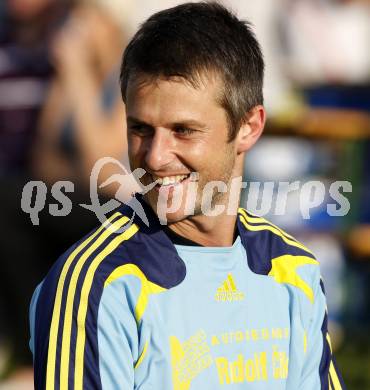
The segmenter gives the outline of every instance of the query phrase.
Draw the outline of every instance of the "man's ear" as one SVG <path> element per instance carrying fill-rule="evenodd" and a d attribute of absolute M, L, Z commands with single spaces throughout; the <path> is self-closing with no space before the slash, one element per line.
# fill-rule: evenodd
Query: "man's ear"
<path fill-rule="evenodd" d="M 248 151 L 257 141 L 261 135 L 263 131 L 265 123 L 266 117 L 266 113 L 264 108 L 261 104 L 251 109 L 248 113 L 246 119 L 240 128 L 236 138 L 237 153 L 242 153 Z"/>

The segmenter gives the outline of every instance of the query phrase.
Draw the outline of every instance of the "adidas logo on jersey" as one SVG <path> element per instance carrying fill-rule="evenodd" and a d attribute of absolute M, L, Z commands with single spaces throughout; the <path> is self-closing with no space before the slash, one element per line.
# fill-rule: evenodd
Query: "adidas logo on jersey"
<path fill-rule="evenodd" d="M 231 273 L 229 273 L 227 278 L 217 290 L 216 294 L 215 295 L 215 300 L 218 301 L 239 301 L 244 299 L 244 293 L 238 290 L 235 283 L 234 279 Z"/>

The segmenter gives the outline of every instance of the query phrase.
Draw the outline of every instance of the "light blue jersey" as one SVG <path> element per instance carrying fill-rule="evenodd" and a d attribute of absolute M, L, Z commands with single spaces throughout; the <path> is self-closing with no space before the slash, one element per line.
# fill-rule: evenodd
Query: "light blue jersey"
<path fill-rule="evenodd" d="M 103 227 L 85 238 L 62 257 L 36 292 L 31 307 L 31 341 L 35 362 L 35 381 L 37 389 L 68 389 L 215 390 L 219 389 L 242 390 L 291 390 L 342 389 L 344 386 L 334 364 L 327 327 L 326 305 L 318 263 L 307 249 L 293 238 L 266 221 L 241 210 L 238 216 L 238 236 L 232 247 L 209 247 L 173 245 L 153 216 L 149 230 L 138 223 L 119 233 L 110 233 Z M 125 209 L 111 218 L 116 228 L 128 222 Z"/>

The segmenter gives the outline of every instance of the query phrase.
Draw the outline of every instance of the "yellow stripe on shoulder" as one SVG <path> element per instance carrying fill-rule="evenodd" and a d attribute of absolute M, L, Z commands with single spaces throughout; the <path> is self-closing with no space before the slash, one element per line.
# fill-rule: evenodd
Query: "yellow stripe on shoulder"
<path fill-rule="evenodd" d="M 107 239 L 125 225 L 129 220 L 125 215 L 112 223 L 107 225 L 105 230 L 99 237 L 81 256 L 78 260 L 72 273 L 68 290 L 65 308 L 65 316 L 64 318 L 61 349 L 60 382 L 60 390 L 68 390 L 69 365 L 70 357 L 70 349 L 72 329 L 73 313 L 74 302 L 76 295 L 78 279 L 84 266 L 96 249 L 97 250 L 101 245 L 104 249 L 99 253 L 98 257 L 103 256 L 112 242 L 107 247 L 103 246 Z M 81 294 L 80 306 L 82 300 L 87 299 Z M 88 272 L 84 280 L 88 277 Z M 114 242 L 117 238 L 113 240 Z"/>
<path fill-rule="evenodd" d="M 94 259 L 91 263 L 87 271 L 81 290 L 81 295 L 77 315 L 77 328 L 76 351 L 75 361 L 74 382 L 74 390 L 83 390 L 84 356 L 86 336 L 86 329 L 85 325 L 88 306 L 88 300 L 96 271 L 105 258 L 111 254 L 120 244 L 134 236 L 137 232 L 139 230 L 137 225 L 133 224 L 112 240 Z"/>
<path fill-rule="evenodd" d="M 154 294 L 160 293 L 167 290 L 166 289 L 148 280 L 144 273 L 143 273 L 139 267 L 134 264 L 126 264 L 117 268 L 110 274 L 104 285 L 105 288 L 107 286 L 117 279 L 122 277 L 126 275 L 132 275 L 137 277 L 141 282 L 141 289 L 140 293 L 135 309 L 135 317 L 137 322 L 140 321 L 145 311 L 146 307 L 148 303 L 149 295 Z"/>
<path fill-rule="evenodd" d="M 253 214 L 245 209 L 241 208 L 239 208 L 239 212 L 244 216 L 247 222 L 252 223 L 263 223 L 271 226 L 275 228 L 288 238 L 293 240 L 296 241 L 296 239 L 292 236 L 271 222 L 262 217 Z"/>
<path fill-rule="evenodd" d="M 52 390 L 54 389 L 54 385 L 56 361 L 56 356 L 58 333 L 61 311 L 61 305 L 63 293 L 65 285 L 65 280 L 68 272 L 74 260 L 101 232 L 117 218 L 123 214 L 117 212 L 108 219 L 93 233 L 74 249 L 68 257 L 62 268 L 58 281 L 54 303 L 49 337 L 48 352 L 46 375 L 46 388 Z"/>
<path fill-rule="evenodd" d="M 141 319 L 144 313 L 148 303 L 149 299 L 149 295 L 154 294 L 160 293 L 167 290 L 166 289 L 148 280 L 145 275 L 137 265 L 129 263 L 118 267 L 109 275 L 104 284 L 104 289 L 116 280 L 121 278 L 127 275 L 132 275 L 136 277 L 140 280 L 141 284 L 141 289 L 137 303 L 135 307 L 135 318 L 138 323 Z M 140 366 L 144 359 L 146 355 L 148 347 L 148 341 L 146 341 L 142 352 L 134 367 L 135 370 Z"/>
<path fill-rule="evenodd" d="M 277 283 L 284 283 L 292 285 L 302 290 L 305 295 L 307 296 L 311 303 L 314 303 L 314 294 L 312 289 L 297 273 L 297 268 L 307 264 L 318 265 L 318 261 L 310 257 L 304 256 L 283 255 L 283 256 L 278 257 L 271 260 L 272 268 L 268 275 L 273 277 Z"/>
<path fill-rule="evenodd" d="M 240 220 L 243 224 L 246 229 L 250 231 L 270 231 L 281 238 L 286 244 L 296 247 L 312 255 L 314 254 L 308 249 L 308 248 L 298 241 L 293 238 L 289 238 L 292 237 L 288 235 L 280 229 L 270 224 L 260 225 L 251 225 L 251 224 L 247 222 L 247 220 L 242 212 L 239 216 Z M 251 217 L 246 216 L 249 218 Z"/>

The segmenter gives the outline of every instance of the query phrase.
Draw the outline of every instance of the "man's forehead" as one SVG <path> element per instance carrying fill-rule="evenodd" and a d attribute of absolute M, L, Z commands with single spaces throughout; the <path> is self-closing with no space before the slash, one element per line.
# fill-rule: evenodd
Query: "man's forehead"
<path fill-rule="evenodd" d="M 128 82 L 126 105 L 126 111 L 129 122 L 145 122 L 145 123 L 158 126 L 170 123 L 189 123 L 193 121 L 200 124 L 211 123 L 216 119 L 224 120 L 225 114 L 224 109 L 218 102 L 219 81 L 210 77 L 209 80 L 203 79 L 199 86 L 194 86 L 182 77 L 173 77 L 169 78 L 159 77 L 153 78 L 140 76 L 140 78 L 134 78 Z"/>
<path fill-rule="evenodd" d="M 208 72 L 204 71 L 195 73 L 186 77 L 178 75 L 169 76 L 161 75 L 152 75 L 144 73 L 134 73 L 129 77 L 127 87 L 127 96 L 138 93 L 145 88 L 154 89 L 165 83 L 171 83 L 186 87 L 191 94 L 192 91 L 213 90 L 219 90 L 222 88 L 223 84 L 219 75 L 212 71 Z"/>

